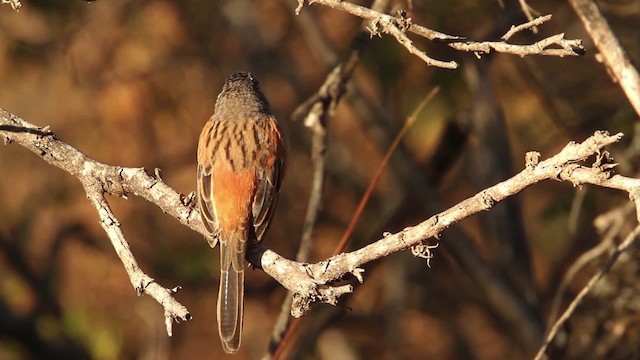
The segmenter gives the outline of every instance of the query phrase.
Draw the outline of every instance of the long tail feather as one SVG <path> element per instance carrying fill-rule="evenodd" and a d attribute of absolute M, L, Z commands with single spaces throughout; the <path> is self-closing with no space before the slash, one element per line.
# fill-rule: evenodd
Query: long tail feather
<path fill-rule="evenodd" d="M 244 274 L 244 252 L 238 253 L 233 245 L 235 239 L 231 238 L 230 241 L 221 241 L 220 245 L 221 255 L 221 273 L 217 307 L 219 332 L 224 352 L 231 354 L 236 353 L 240 346 L 243 321 Z M 235 236 L 242 236 L 242 234 L 238 234 Z"/>

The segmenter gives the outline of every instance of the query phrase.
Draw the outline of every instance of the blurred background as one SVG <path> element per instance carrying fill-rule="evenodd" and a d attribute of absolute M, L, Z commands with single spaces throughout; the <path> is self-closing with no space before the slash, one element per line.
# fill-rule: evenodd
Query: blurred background
<path fill-rule="evenodd" d="M 214 109 L 215 99 L 227 75 L 244 69 L 258 78 L 275 114 L 287 128 L 290 145 L 287 170 L 278 208 L 265 244 L 289 259 L 296 256 L 311 184 L 310 132 L 302 120 L 290 120 L 295 109 L 318 89 L 333 66 L 346 57 L 362 20 L 319 5 L 305 6 L 300 16 L 294 16 L 295 1 L 183 1 L 141 0 L 79 1 L 25 0 L 19 13 L 0 5 L 0 107 L 40 126 L 50 126 L 60 139 L 105 164 L 162 169 L 163 180 L 184 195 L 195 189 L 195 153 L 199 131 Z M 310 262 L 331 256 L 381 158 L 409 114 L 433 87 L 442 89 L 421 113 L 390 162 L 350 242 L 353 250 L 422 220 L 522 170 L 526 151 L 541 151 L 543 159 L 558 152 L 569 140 L 581 141 L 597 129 L 626 133 L 623 141 L 610 149 L 623 175 L 638 176 L 638 142 L 633 142 L 638 117 L 596 56 L 597 51 L 567 2 L 542 0 L 529 2 L 537 12 L 554 16 L 536 35 L 526 31 L 511 39 L 515 43 L 529 43 L 557 33 L 584 40 L 587 56 L 565 58 L 495 54 L 480 57 L 412 36 L 415 44 L 436 59 L 459 61 L 459 70 L 430 68 L 387 36 L 369 40 L 346 93 L 328 124 L 327 172 L 323 208 L 315 229 Z M 303 359 L 527 359 L 536 351 L 547 327 L 605 260 L 613 246 L 636 225 L 626 194 L 598 188 L 548 181 L 529 188 L 486 213 L 468 219 L 443 233 L 430 268 L 407 250 L 367 265 L 363 283 L 337 307 L 318 305 L 304 318 L 284 356 Z M 147 296 L 137 297 L 78 181 L 17 145 L 0 146 L 0 359 L 212 359 L 224 357 L 218 337 L 215 312 L 218 281 L 218 253 L 205 240 L 138 197 L 108 199 L 143 270 L 165 287 L 183 286 L 176 297 L 192 313 L 192 321 L 175 325 L 172 339 L 166 335 L 162 308 Z M 632 253 L 622 259 L 576 312 L 551 348 L 551 358 L 638 358 L 640 354 L 640 269 Z M 392 1 L 387 8 L 408 10 L 414 22 L 435 30 L 474 39 L 498 39 L 511 25 L 526 22 L 517 1 L 465 1 Z M 264 356 L 285 290 L 260 271 L 250 271 L 246 281 L 245 324 L 242 347 L 235 359 L 256 359 Z M 605 0 L 597 2 L 632 59 L 640 64 L 640 4 L 634 0 Z M 582 255 L 597 246 L 588 259 Z"/>

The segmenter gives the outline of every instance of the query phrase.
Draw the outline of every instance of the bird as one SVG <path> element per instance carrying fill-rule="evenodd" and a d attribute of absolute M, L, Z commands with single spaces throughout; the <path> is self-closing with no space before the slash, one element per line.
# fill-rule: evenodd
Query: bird
<path fill-rule="evenodd" d="M 272 115 L 268 101 L 259 86 L 259 82 L 248 72 L 237 72 L 227 78 L 216 100 L 214 113 L 204 126 L 199 138 L 197 153 L 197 201 L 206 232 L 206 237 L 211 247 L 220 244 L 220 283 L 217 304 L 218 328 L 223 350 L 230 354 L 236 353 L 240 347 L 243 322 L 244 275 L 246 252 L 260 245 L 269 227 L 274 214 L 285 169 L 286 147 L 282 129 L 276 118 Z"/>

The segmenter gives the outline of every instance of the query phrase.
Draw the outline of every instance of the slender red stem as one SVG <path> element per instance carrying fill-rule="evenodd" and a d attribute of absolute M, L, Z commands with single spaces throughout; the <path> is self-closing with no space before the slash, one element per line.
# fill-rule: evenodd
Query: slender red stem
<path fill-rule="evenodd" d="M 335 250 L 333 254 L 334 256 L 344 251 L 353 232 L 363 212 L 366 205 L 370 199 L 377 184 L 382 174 L 395 150 L 404 136 L 415 121 L 419 113 L 430 100 L 436 95 L 440 88 L 436 87 L 429 93 L 408 118 L 388 149 L 369 184 L 342 238 Z"/>

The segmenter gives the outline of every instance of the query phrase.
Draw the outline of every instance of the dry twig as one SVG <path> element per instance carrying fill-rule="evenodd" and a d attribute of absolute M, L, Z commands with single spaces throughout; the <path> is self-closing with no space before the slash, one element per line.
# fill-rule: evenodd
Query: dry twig
<path fill-rule="evenodd" d="M 353 40 L 349 54 L 344 60 L 335 66 L 317 92 L 299 106 L 294 112 L 292 116 L 294 120 L 305 117 L 304 123 L 310 130 L 312 134 L 312 147 L 313 175 L 309 201 L 303 229 L 301 241 L 296 257 L 297 262 L 306 262 L 312 245 L 312 237 L 318 215 L 322 207 L 322 202 L 325 174 L 327 135 L 327 120 L 334 115 L 336 108 L 346 91 L 346 84 L 350 79 L 353 71 L 359 62 L 367 43 L 364 31 L 360 31 Z M 284 343 L 296 325 L 290 324 L 290 311 L 292 303 L 292 294 L 288 294 L 282 306 L 273 330 L 267 353 L 263 357 L 263 359 L 278 358 L 282 351 Z M 375 9 L 385 9 L 389 2 L 378 0 L 371 6 Z"/>
<path fill-rule="evenodd" d="M 10 4 L 13 9 L 13 10 L 18 11 L 22 5 L 20 1 L 21 0 L 1 0 L 1 3 L 4 4 Z"/>
<path fill-rule="evenodd" d="M 560 329 L 571 316 L 577 307 L 585 297 L 594 287 L 599 280 L 606 274 L 607 274 L 623 252 L 627 251 L 633 246 L 640 235 L 640 225 L 638 225 L 615 250 L 601 270 L 596 273 L 589 281 L 585 287 L 581 290 L 558 320 L 554 324 L 546 338 L 545 341 L 534 358 L 534 360 L 542 360 L 546 351 Z M 636 210 L 638 210 L 638 203 L 636 200 Z"/>
<path fill-rule="evenodd" d="M 565 273 L 553 299 L 548 324 L 555 324 L 560 308 L 564 293 L 574 278 L 586 265 L 615 248 L 615 240 L 618 236 L 627 218 L 627 213 L 633 210 L 630 203 L 627 203 L 622 206 L 600 216 L 594 220 L 594 224 L 599 228 L 598 223 L 607 222 L 606 229 L 599 230 L 602 234 L 602 239 L 597 245 L 585 252 L 574 261 Z M 549 328 L 547 334 L 551 329 Z"/>
<path fill-rule="evenodd" d="M 461 220 L 479 212 L 488 210 L 496 203 L 519 192 L 529 186 L 546 179 L 569 181 L 575 185 L 587 183 L 605 187 L 627 191 L 634 201 L 640 192 L 640 180 L 617 175 L 611 176 L 609 171 L 615 165 L 598 162 L 591 168 L 577 164 L 600 152 L 602 148 L 619 140 L 623 134 L 611 136 L 604 132 L 598 132 L 580 144 L 570 143 L 558 154 L 542 162 L 529 161 L 526 168 L 518 174 L 477 194 L 415 226 L 407 228 L 397 234 L 387 234 L 381 239 L 361 249 L 348 253 L 344 253 L 314 264 L 300 264 L 284 258 L 270 250 L 264 249 L 250 260 L 255 264 L 259 261 L 267 273 L 294 293 L 292 316 L 302 316 L 307 312 L 311 304 L 318 301 L 335 304 L 339 296 L 352 291 L 351 285 L 331 286 L 332 282 L 350 273 L 362 281 L 362 272 L 361 265 L 399 251 L 422 244 L 430 238 L 438 235 L 447 228 Z M 531 160 L 536 157 L 528 156 Z"/>
<path fill-rule="evenodd" d="M 526 23 L 516 26 L 512 26 L 509 31 L 500 38 L 504 41 L 509 40 L 512 36 L 518 32 L 528 29 L 536 29 L 536 27 L 551 19 L 553 15 L 547 14 L 549 15 L 542 16 L 535 19 L 530 19 L 530 21 Z M 533 31 L 536 32 L 538 31 Z"/>
<path fill-rule="evenodd" d="M 351 285 L 334 285 L 333 282 L 350 273 L 363 282 L 361 265 L 396 252 L 424 244 L 430 238 L 436 236 L 452 225 L 472 215 L 491 209 L 494 204 L 516 194 L 525 188 L 546 179 L 569 181 L 575 185 L 590 184 L 626 191 L 639 209 L 640 180 L 611 174 L 612 164 L 603 148 L 619 140 L 622 134 L 611 136 L 604 132 L 598 132 L 580 144 L 570 143 L 558 154 L 540 163 L 536 152 L 527 154 L 526 168 L 511 178 L 486 189 L 475 195 L 413 227 L 409 227 L 395 234 L 385 234 L 382 239 L 356 251 L 341 254 L 314 264 L 303 263 L 289 260 L 266 248 L 250 255 L 249 261 L 258 266 L 293 293 L 292 315 L 296 317 L 304 315 L 315 301 L 335 304 L 341 295 L 354 291 Z M 0 110 L 0 134 L 6 143 L 15 142 L 37 154 L 52 165 L 60 168 L 78 178 L 84 186 L 88 196 L 98 211 L 102 224 L 124 265 L 136 290 L 150 295 L 165 308 L 169 334 L 171 321 L 175 319 L 188 320 L 190 316 L 186 309 L 172 297 L 174 291 L 161 287 L 140 270 L 124 238 L 117 220 L 110 210 L 102 194 L 107 193 L 118 196 L 132 194 L 144 197 L 187 226 L 201 234 L 205 232 L 198 212 L 191 203 L 160 180 L 150 176 L 142 169 L 126 168 L 103 165 L 58 139 L 50 131 L 35 126 L 4 110 Z M 598 155 L 595 163 L 589 167 L 579 164 L 594 155 Z"/>
<path fill-rule="evenodd" d="M 387 33 L 393 36 L 412 53 L 419 57 L 429 65 L 450 69 L 454 69 L 459 66 L 457 62 L 436 60 L 414 46 L 405 33 L 408 31 L 432 41 L 445 43 L 456 50 L 472 52 L 479 56 L 493 51 L 524 56 L 530 55 L 565 56 L 578 56 L 584 54 L 584 48 L 580 39 L 565 39 L 563 33 L 554 35 L 538 41 L 532 44 L 524 45 L 510 44 L 504 41 L 472 41 L 460 36 L 454 36 L 446 34 L 412 23 L 411 18 L 406 17 L 406 13 L 400 10 L 397 17 L 381 13 L 365 7 L 339 0 L 309 0 L 308 3 L 315 3 L 346 12 L 372 22 L 370 28 L 372 35 L 378 35 L 382 33 Z M 545 21 L 536 19 L 519 26 L 524 28 L 538 25 L 536 21 L 541 23 Z M 298 6 L 296 13 L 300 12 L 304 4 L 304 0 L 298 0 Z"/>
<path fill-rule="evenodd" d="M 180 288 L 167 289 L 161 286 L 141 270 L 130 249 L 117 219 L 111 210 L 104 196 L 105 192 L 117 196 L 125 197 L 131 193 L 143 197 L 157 205 L 182 223 L 199 232 L 204 233 L 198 212 L 184 205 L 181 196 L 161 181 L 148 175 L 143 169 L 109 166 L 98 162 L 58 139 L 47 127 L 39 128 L 0 108 L 0 134 L 4 139 L 5 143 L 16 142 L 42 157 L 47 162 L 77 177 L 86 191 L 88 199 L 97 210 L 101 225 L 107 234 L 128 275 L 134 288 L 139 293 L 145 293 L 153 298 L 164 307 L 167 332 L 171 337 L 172 330 L 171 325 L 174 320 L 188 321 L 191 317 L 187 309 L 173 298 L 172 294 Z"/>
<path fill-rule="evenodd" d="M 518 0 L 519 3 L 522 10 L 526 17 L 529 22 L 533 22 L 534 20 L 532 12 L 532 8 L 526 3 L 526 0 Z M 532 32 L 537 35 L 538 31 L 538 30 L 536 26 L 541 24 L 533 24 L 532 28 Z"/>
<path fill-rule="evenodd" d="M 640 117 L 640 76 L 637 70 L 634 66 L 605 19 L 600 12 L 597 5 L 591 0 L 568 0 L 584 24 L 585 28 L 592 38 L 607 68 L 614 79 L 622 88 L 636 112 Z"/>

